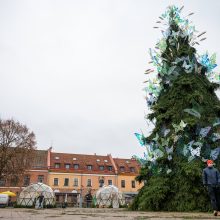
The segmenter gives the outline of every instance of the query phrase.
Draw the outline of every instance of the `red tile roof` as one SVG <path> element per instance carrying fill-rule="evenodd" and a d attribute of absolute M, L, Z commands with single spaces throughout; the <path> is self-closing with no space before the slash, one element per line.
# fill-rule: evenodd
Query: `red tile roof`
<path fill-rule="evenodd" d="M 133 173 L 133 175 L 137 175 L 138 174 L 141 167 L 138 161 L 132 158 L 133 159 L 127 159 L 117 158 L 113 158 L 114 161 L 118 170 L 118 173 L 121 174 L 126 174 L 126 176 L 129 172 L 132 176 Z M 124 171 L 121 170 L 120 167 L 124 167 Z M 134 172 L 130 171 L 133 169 L 134 169 Z"/>
<path fill-rule="evenodd" d="M 50 169 L 51 171 L 64 172 L 85 173 L 110 174 L 115 174 L 114 166 L 111 162 L 109 155 L 105 156 L 97 155 L 74 154 L 63 153 L 51 152 L 51 165 Z M 60 164 L 60 168 L 55 168 L 55 163 L 59 163 Z M 74 169 L 74 164 L 78 164 L 79 168 L 78 169 Z M 92 170 L 88 170 L 87 165 L 92 165 Z M 70 168 L 65 168 L 65 164 L 70 164 Z M 104 166 L 104 170 L 100 170 L 100 166 Z M 108 170 L 109 165 L 110 167 L 111 165 L 112 169 L 112 171 Z"/>

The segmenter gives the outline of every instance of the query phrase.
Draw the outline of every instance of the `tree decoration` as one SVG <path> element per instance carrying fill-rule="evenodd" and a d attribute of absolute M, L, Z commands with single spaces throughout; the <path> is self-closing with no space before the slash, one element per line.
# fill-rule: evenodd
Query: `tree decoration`
<path fill-rule="evenodd" d="M 219 164 L 220 142 L 220 102 L 215 92 L 219 87 L 220 83 L 219 73 L 213 71 L 216 67 L 216 54 L 209 56 L 208 52 L 202 55 L 198 54 L 194 46 L 198 45 L 206 39 L 204 31 L 200 33 L 196 30 L 189 17 L 195 13 L 190 13 L 184 17 L 181 14 L 184 7 L 169 6 L 156 23 L 155 29 L 160 29 L 162 33 L 162 37 L 157 43 L 154 49 L 149 49 L 150 62 L 154 67 L 154 69 L 148 68 L 145 73 L 147 76 L 145 89 L 147 104 L 151 111 L 146 118 L 154 123 L 155 127 L 152 132 L 148 137 L 136 135 L 140 144 L 146 148 L 143 158 L 134 157 L 142 163 L 143 168 L 137 180 L 145 180 L 147 184 L 143 188 L 139 194 L 133 205 L 133 209 L 189 211 L 192 210 L 208 210 L 206 195 L 202 187 L 201 178 L 201 172 L 207 159 L 214 159 L 216 164 Z M 195 198 L 200 198 L 202 202 L 198 204 Z M 162 189 L 157 192 L 153 191 L 156 187 Z"/>

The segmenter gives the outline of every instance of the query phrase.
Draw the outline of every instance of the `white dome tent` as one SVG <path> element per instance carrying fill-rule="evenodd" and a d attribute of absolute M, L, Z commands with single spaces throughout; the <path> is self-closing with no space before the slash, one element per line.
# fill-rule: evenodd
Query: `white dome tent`
<path fill-rule="evenodd" d="M 54 206 L 55 204 L 55 198 L 53 190 L 49 186 L 42 183 L 35 183 L 37 184 L 32 184 L 24 188 L 22 192 L 20 194 L 17 200 L 17 204 L 21 206 L 28 206 L 30 207 L 34 205 L 38 196 L 41 194 L 44 196 L 44 204 L 47 206 Z"/>
<path fill-rule="evenodd" d="M 116 186 L 110 185 L 108 186 L 104 186 L 97 191 L 96 194 L 96 205 L 98 205 L 100 207 L 108 207 L 119 208 L 119 205 L 123 205 L 125 204 L 125 200 L 124 196 L 119 190 Z"/>

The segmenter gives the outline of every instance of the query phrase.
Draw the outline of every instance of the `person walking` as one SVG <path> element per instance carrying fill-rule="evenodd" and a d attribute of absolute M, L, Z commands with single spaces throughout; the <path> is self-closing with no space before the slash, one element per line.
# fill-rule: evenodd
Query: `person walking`
<path fill-rule="evenodd" d="M 93 196 L 92 198 L 92 195 L 90 190 L 85 196 L 86 202 L 86 206 L 87 208 L 91 208 Z"/>
<path fill-rule="evenodd" d="M 39 200 L 39 208 L 43 208 L 44 196 L 42 192 L 38 198 Z"/>
<path fill-rule="evenodd" d="M 203 168 L 203 185 L 207 187 L 208 192 L 211 202 L 212 207 L 214 211 L 214 216 L 217 216 L 219 211 L 220 211 L 220 176 L 219 171 L 215 168 L 213 167 L 214 163 L 213 160 L 207 160 L 207 166 L 204 170 Z"/>

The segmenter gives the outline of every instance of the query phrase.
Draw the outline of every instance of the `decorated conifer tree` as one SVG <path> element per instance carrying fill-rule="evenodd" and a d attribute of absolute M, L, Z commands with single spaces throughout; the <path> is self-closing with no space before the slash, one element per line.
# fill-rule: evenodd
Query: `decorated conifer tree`
<path fill-rule="evenodd" d="M 210 58 L 207 52 L 203 55 L 199 55 L 194 47 L 205 39 L 205 32 L 198 33 L 188 18 L 193 12 L 184 18 L 181 17 L 181 12 L 183 8 L 178 8 L 175 6 L 169 6 L 165 13 L 160 16 L 156 24 L 168 29 L 162 31 L 163 38 L 156 45 L 155 50 L 150 49 L 151 63 L 155 66 L 156 71 L 150 69 L 146 70 L 147 77 L 145 90 L 147 103 L 151 111 L 147 118 L 154 123 L 155 126 L 151 134 L 147 137 L 142 134 L 135 134 L 141 144 L 146 150 L 143 158 L 135 157 L 142 163 L 143 167 L 137 180 L 141 181 L 145 181 L 145 185 L 140 191 L 132 205 L 132 210 L 161 210 L 190 211 L 194 210 L 203 211 L 209 210 L 209 198 L 205 189 L 202 184 L 202 170 L 205 166 L 206 159 L 213 159 L 217 167 L 219 166 L 220 140 L 220 102 L 215 92 L 219 85 L 219 74 L 212 72 L 216 65 L 216 57 L 214 53 Z"/>

